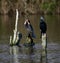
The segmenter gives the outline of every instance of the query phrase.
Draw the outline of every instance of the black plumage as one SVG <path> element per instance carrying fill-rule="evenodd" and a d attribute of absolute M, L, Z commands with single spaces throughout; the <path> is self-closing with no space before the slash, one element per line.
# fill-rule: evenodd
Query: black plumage
<path fill-rule="evenodd" d="M 47 25 L 43 18 L 41 18 L 40 21 L 40 25 L 39 25 L 40 27 L 41 33 L 44 33 L 42 34 L 46 33 L 47 29 Z"/>

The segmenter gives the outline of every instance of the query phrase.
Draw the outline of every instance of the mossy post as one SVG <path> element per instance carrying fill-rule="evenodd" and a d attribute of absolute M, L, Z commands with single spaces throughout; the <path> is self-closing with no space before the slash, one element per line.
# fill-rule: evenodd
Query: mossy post
<path fill-rule="evenodd" d="M 18 19 L 18 9 L 16 9 L 16 18 L 15 25 L 15 29 L 12 31 L 14 32 L 13 36 L 14 37 L 10 36 L 10 45 L 12 45 L 16 43 L 17 35 L 17 31 Z"/>

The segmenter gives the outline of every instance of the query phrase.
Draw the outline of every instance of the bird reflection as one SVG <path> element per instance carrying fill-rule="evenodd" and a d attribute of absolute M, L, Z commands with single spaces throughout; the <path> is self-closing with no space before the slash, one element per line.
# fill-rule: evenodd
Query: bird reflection
<path fill-rule="evenodd" d="M 29 63 L 34 63 L 33 59 L 32 55 L 33 57 L 34 51 L 33 46 L 30 46 L 28 49 L 28 59 Z"/>

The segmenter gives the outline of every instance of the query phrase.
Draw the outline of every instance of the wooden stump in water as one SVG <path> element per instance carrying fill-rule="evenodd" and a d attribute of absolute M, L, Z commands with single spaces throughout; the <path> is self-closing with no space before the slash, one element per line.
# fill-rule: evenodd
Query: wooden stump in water
<path fill-rule="evenodd" d="M 15 45 L 19 45 L 19 41 L 21 40 L 22 36 L 22 34 L 17 31 L 18 19 L 18 9 L 16 9 L 16 18 L 15 25 L 15 29 L 12 31 L 14 32 L 13 36 L 10 36 L 10 44 L 11 46 Z"/>
<path fill-rule="evenodd" d="M 47 36 L 45 32 L 43 35 L 42 33 L 42 40 L 41 38 L 42 43 L 42 47 L 41 56 L 41 63 L 47 63 Z"/>
<path fill-rule="evenodd" d="M 43 35 L 42 33 L 42 49 L 44 49 L 44 51 L 47 47 L 47 36 L 45 32 Z"/>

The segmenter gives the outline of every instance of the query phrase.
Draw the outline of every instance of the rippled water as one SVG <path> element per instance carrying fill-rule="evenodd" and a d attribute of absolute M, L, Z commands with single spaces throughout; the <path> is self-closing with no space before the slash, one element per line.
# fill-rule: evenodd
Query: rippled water
<path fill-rule="evenodd" d="M 30 21 L 31 19 L 31 24 L 33 25 L 36 35 L 37 36 L 35 40 L 34 38 L 35 45 L 32 47 L 26 47 L 23 45 L 25 42 L 26 38 L 26 34 L 27 34 L 23 24 L 24 22 L 24 18 L 21 16 L 19 19 L 18 27 L 18 31 L 20 31 L 21 32 L 23 36 L 21 42 L 20 43 L 21 47 L 15 46 L 11 47 L 10 45 L 9 47 L 9 36 L 12 35 L 13 35 L 14 24 L 15 22 L 15 17 L 4 16 L 0 16 L 0 63 L 60 63 L 60 15 L 52 16 L 50 15 L 46 16 L 48 15 L 45 16 L 48 27 L 47 34 L 47 40 L 48 38 L 47 45 L 47 53 L 44 52 L 46 51 L 42 51 L 41 41 L 40 37 L 39 24 L 38 26 L 40 17 L 39 15 L 31 15 L 33 16 L 29 16 Z"/>
<path fill-rule="evenodd" d="M 34 44 L 36 45 L 32 47 L 34 48 L 30 47 L 26 47 L 22 45 L 24 44 L 21 44 L 21 47 L 16 46 L 10 47 L 9 45 L 3 44 L 5 45 L 0 45 L 0 63 L 47 63 L 45 62 L 50 63 L 60 63 L 60 45 L 56 43 L 49 43 L 47 48 L 47 61 L 45 56 L 43 56 L 41 57 L 41 44 Z M 40 59 L 42 58 L 43 60 Z"/>

